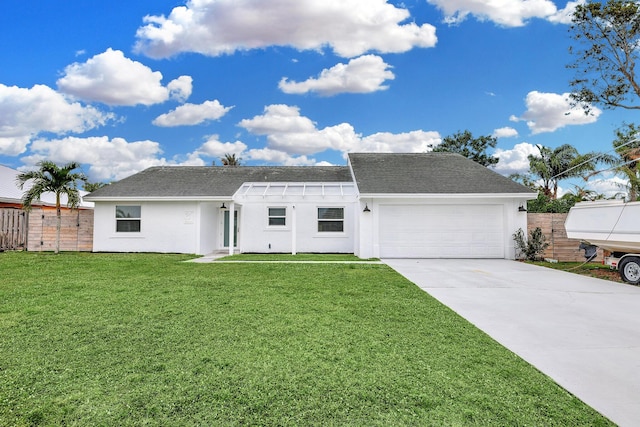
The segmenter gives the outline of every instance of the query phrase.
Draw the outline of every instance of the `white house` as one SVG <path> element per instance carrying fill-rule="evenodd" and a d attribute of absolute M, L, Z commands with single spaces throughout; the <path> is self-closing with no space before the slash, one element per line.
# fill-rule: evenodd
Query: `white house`
<path fill-rule="evenodd" d="M 348 166 L 312 167 L 153 167 L 91 193 L 86 199 L 95 202 L 94 251 L 123 252 L 163 252 L 205 254 L 217 251 L 253 253 L 353 253 L 360 257 L 469 258 L 515 258 L 513 235 L 519 228 L 526 230 L 526 201 L 537 197 L 534 192 L 460 155 L 449 153 L 401 154 L 361 153 L 348 155 Z"/>

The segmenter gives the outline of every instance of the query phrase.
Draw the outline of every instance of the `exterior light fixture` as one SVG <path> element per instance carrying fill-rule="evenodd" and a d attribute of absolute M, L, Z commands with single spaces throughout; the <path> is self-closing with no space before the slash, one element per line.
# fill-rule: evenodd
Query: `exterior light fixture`
<path fill-rule="evenodd" d="M 527 209 L 521 204 L 518 209 L 519 212 L 527 212 Z"/>
<path fill-rule="evenodd" d="M 224 202 L 223 202 L 220 208 L 221 209 L 226 209 L 226 206 Z"/>
<path fill-rule="evenodd" d="M 367 213 L 372 211 L 368 208 L 368 206 L 366 202 L 365 204 L 365 209 L 364 207 L 363 212 Z"/>

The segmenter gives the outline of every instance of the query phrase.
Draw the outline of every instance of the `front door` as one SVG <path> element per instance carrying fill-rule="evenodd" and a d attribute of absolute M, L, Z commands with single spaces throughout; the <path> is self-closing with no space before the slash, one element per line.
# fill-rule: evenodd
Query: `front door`
<path fill-rule="evenodd" d="M 229 232 L 230 220 L 229 211 L 225 209 L 224 214 L 223 241 L 223 247 L 228 248 L 229 246 Z M 234 209 L 234 228 L 233 232 L 234 240 L 234 247 L 238 247 L 238 211 Z"/>

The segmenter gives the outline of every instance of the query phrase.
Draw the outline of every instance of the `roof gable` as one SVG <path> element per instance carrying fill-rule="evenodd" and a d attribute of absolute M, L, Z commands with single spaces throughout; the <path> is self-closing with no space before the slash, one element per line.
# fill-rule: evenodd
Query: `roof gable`
<path fill-rule="evenodd" d="M 481 165 L 459 154 L 457 153 L 413 153 L 409 154 L 373 153 L 349 153 L 349 160 L 360 194 L 488 194 L 492 193 L 513 194 L 534 193 L 532 190 Z"/>

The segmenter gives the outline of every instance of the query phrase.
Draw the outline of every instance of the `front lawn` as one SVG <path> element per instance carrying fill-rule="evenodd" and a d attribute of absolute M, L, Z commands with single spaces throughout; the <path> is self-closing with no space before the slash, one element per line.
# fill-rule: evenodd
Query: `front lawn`
<path fill-rule="evenodd" d="M 474 425 L 609 425 L 608 421 L 506 349 L 384 265 L 364 264 L 211 264 L 183 263 L 190 257 L 180 255 L 0 253 L 0 425 L 304 425 L 333 426 Z"/>

